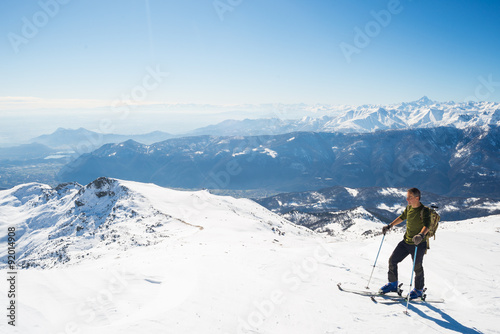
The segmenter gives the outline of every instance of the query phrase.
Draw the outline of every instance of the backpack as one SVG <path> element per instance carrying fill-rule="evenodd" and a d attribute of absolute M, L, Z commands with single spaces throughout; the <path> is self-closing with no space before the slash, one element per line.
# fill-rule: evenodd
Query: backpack
<path fill-rule="evenodd" d="M 437 206 L 431 205 L 431 207 L 424 206 L 424 210 L 421 211 L 421 219 L 423 223 L 423 211 L 425 210 L 429 210 L 430 218 L 430 222 L 429 229 L 426 235 L 427 249 L 430 249 L 429 242 L 430 237 L 434 237 L 434 241 L 435 240 L 435 236 L 437 228 L 438 228 L 440 219 L 440 215 L 436 212 Z"/>

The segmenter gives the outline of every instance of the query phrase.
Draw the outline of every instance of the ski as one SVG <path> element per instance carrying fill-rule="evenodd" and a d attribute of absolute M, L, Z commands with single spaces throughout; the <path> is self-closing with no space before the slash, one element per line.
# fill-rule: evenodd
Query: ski
<path fill-rule="evenodd" d="M 402 296 L 394 296 L 378 295 L 376 296 L 371 296 L 372 301 L 376 303 L 387 304 L 407 303 L 407 298 Z M 444 299 L 417 298 L 415 299 L 410 300 L 410 303 L 418 303 L 422 304 L 429 303 L 444 303 Z M 377 297 L 381 297 L 384 299 L 380 300 L 377 300 Z"/>
<path fill-rule="evenodd" d="M 444 299 L 427 299 L 427 295 L 425 293 L 427 289 L 428 288 L 424 288 L 422 296 L 414 299 L 411 299 L 409 302 L 412 303 L 444 303 Z M 404 297 L 403 297 L 401 293 L 398 297 L 390 296 L 392 297 L 385 298 L 385 300 L 381 302 L 384 303 L 391 303 L 391 301 L 397 303 L 402 301 L 404 302 L 408 302 L 408 301 L 409 296 L 408 295 Z M 374 298 L 377 296 L 372 296 L 371 298 L 375 303 L 379 302 Z"/>
<path fill-rule="evenodd" d="M 369 297 L 393 297 L 402 296 L 401 283 L 398 289 L 397 295 L 392 295 L 382 294 L 378 292 L 368 291 L 358 290 L 346 288 L 341 286 L 341 283 L 338 283 L 337 286 L 338 287 L 340 291 L 346 292 Z"/>
<path fill-rule="evenodd" d="M 341 285 L 341 283 L 338 283 L 337 286 L 339 290 L 345 292 L 370 297 L 374 303 L 389 304 L 394 304 L 408 301 L 405 296 L 402 295 L 401 284 L 398 288 L 397 294 L 391 293 L 386 294 L 382 294 L 377 292 L 369 291 L 358 290 L 346 288 Z M 417 298 L 409 301 L 412 303 L 444 303 L 444 299 L 432 299 L 426 298 L 426 294 L 423 299 Z"/>

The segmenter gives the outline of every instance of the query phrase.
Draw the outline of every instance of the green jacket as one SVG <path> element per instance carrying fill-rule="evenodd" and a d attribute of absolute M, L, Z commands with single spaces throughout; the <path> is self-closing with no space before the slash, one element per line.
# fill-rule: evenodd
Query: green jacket
<path fill-rule="evenodd" d="M 407 220 L 406 227 L 406 231 L 404 239 L 407 244 L 414 245 L 412 238 L 419 233 L 425 225 L 428 229 L 430 225 L 430 213 L 429 209 L 425 207 L 421 202 L 418 208 L 414 208 L 409 205 L 406 207 L 405 211 L 401 214 L 399 218 L 403 220 Z"/>

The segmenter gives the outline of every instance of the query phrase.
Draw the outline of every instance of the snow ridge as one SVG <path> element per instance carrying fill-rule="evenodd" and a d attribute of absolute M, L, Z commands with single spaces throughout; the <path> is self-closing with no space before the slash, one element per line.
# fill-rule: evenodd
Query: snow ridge
<path fill-rule="evenodd" d="M 62 184 L 53 189 L 47 185 L 35 183 L 22 185 L 0 192 L 0 222 L 9 222 L 17 228 L 16 233 L 18 240 L 18 264 L 21 268 L 38 267 L 45 268 L 67 263 L 76 263 L 86 258 L 97 259 L 111 250 L 124 251 L 135 247 L 155 245 L 168 239 L 176 240 L 201 231 L 207 226 L 212 230 L 233 230 L 244 231 L 263 230 L 267 233 L 280 235 L 286 232 L 294 234 L 309 233 L 304 229 L 293 225 L 250 200 L 240 200 L 212 195 L 205 191 L 191 192 L 176 191 L 152 185 L 101 177 L 85 186 L 75 183 Z M 2 249 L 0 255 L 2 265 L 6 263 L 6 250 Z M 245 224 L 232 224 L 228 223 L 241 216 Z M 210 211 L 215 211 L 211 218 Z"/>

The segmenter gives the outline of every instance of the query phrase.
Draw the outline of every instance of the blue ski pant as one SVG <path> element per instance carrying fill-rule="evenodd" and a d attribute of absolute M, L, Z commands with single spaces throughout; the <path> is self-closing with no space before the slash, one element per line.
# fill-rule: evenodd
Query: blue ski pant
<path fill-rule="evenodd" d="M 425 241 L 421 242 L 418 246 L 407 244 L 403 239 L 397 246 L 394 250 L 389 260 L 388 282 L 393 282 L 398 281 L 398 264 L 402 261 L 410 254 L 413 262 L 415 253 L 415 247 L 417 247 L 417 252 L 415 264 L 415 288 L 421 291 L 424 287 L 424 281 L 423 258 L 426 252 L 427 244 Z"/>

